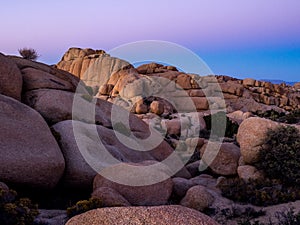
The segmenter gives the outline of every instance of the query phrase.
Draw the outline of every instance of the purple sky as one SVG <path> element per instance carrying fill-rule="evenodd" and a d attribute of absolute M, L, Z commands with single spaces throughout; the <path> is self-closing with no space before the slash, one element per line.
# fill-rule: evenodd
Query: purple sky
<path fill-rule="evenodd" d="M 2 1 L 0 11 L 1 26 L 0 45 L 0 51 L 6 54 L 17 54 L 17 49 L 24 47 L 33 47 L 41 54 L 40 61 L 53 64 L 59 61 L 63 53 L 70 47 L 74 46 L 83 48 L 88 47 L 107 50 L 129 42 L 144 40 L 161 40 L 174 42 L 190 49 L 199 55 L 210 67 L 214 73 L 230 75 L 241 78 L 248 77 L 274 79 L 282 79 L 288 81 L 300 81 L 300 0 L 254 0 L 250 1 L 232 0 L 191 0 L 181 1 L 177 0 L 169 1 L 158 0 L 148 1 L 135 0 L 119 1 L 106 1 L 96 0 L 74 1 L 68 0 L 38 1 L 31 0 L 21 1 L 11 0 L 9 1 Z"/>

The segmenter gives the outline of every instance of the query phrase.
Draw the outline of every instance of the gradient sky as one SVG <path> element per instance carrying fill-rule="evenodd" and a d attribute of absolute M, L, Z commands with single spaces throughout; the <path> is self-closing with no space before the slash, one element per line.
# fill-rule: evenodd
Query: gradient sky
<path fill-rule="evenodd" d="M 300 0 L 253 0 L 249 1 L 235 0 L 175 0 L 171 1 L 157 0 L 147 1 L 139 0 L 113 1 L 91 0 L 80 1 L 62 0 L 43 1 L 33 0 L 20 1 L 11 0 L 9 1 L 1 1 L 0 14 L 1 33 L 0 38 L 0 52 L 7 54 L 17 54 L 17 49 L 24 47 L 31 47 L 36 49 L 41 56 L 38 60 L 50 64 L 56 64 L 69 47 L 88 47 L 107 50 L 129 42 L 145 40 L 160 40 L 174 42 L 187 48 L 198 54 L 208 65 L 215 74 L 222 74 L 240 78 L 251 77 L 258 79 L 280 79 L 288 81 L 300 81 Z"/>

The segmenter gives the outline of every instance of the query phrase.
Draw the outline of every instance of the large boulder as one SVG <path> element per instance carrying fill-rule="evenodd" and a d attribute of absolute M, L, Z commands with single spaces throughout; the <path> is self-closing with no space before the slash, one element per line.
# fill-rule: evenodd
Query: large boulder
<path fill-rule="evenodd" d="M 200 153 L 201 156 L 203 161 L 208 164 L 209 168 L 215 173 L 219 175 L 233 175 L 237 174 L 238 163 L 239 161 L 240 156 L 241 156 L 239 147 L 232 143 L 222 143 L 222 144 L 211 142 L 208 144 L 206 144 L 201 148 Z M 210 161 L 210 156 L 215 154 L 217 151 L 217 153 L 215 157 L 211 163 Z"/>
<path fill-rule="evenodd" d="M 0 52 L 0 94 L 2 94 L 13 98 L 19 100 L 21 100 L 22 85 L 22 75 L 20 71 L 14 62 L 2 54 Z"/>
<path fill-rule="evenodd" d="M 93 210 L 80 215 L 74 217 L 69 220 L 66 225 L 81 225 L 100 224 L 113 225 L 117 224 L 121 225 L 125 225 L 129 224 L 134 225 L 153 224 L 166 225 L 174 224 L 183 225 L 217 225 L 219 224 L 209 217 L 195 210 L 180 206 L 174 206 L 170 205 L 171 206 L 142 207 L 144 206 L 136 207 L 126 207 L 104 208 Z"/>
<path fill-rule="evenodd" d="M 82 188 L 91 187 L 94 178 L 97 173 L 90 165 L 102 169 L 111 164 L 122 162 L 139 162 L 147 160 L 156 160 L 160 161 L 166 158 L 171 154 L 173 150 L 165 141 L 161 142 L 158 146 L 149 151 L 139 151 L 132 149 L 124 144 L 118 139 L 127 137 L 123 134 L 99 125 L 88 124 L 81 122 L 68 120 L 54 124 L 53 128 L 60 136 L 59 142 L 66 161 L 66 169 L 64 179 L 64 183 L 68 186 L 76 188 Z M 133 139 L 130 139 L 132 145 L 142 148 L 146 148 L 150 146 L 144 146 Z M 144 130 L 147 134 L 147 126 L 140 120 Z M 141 138 L 140 132 L 133 131 L 136 136 Z M 136 118 L 136 122 L 140 119 Z"/>
<path fill-rule="evenodd" d="M 23 79 L 23 92 L 38 89 L 42 89 L 44 88 L 61 90 L 72 91 L 74 90 L 74 86 L 73 84 L 54 75 L 47 72 L 32 68 L 28 67 L 30 68 L 26 68 L 22 69 Z"/>
<path fill-rule="evenodd" d="M 0 95 L 0 114 L 1 126 L 0 135 L 1 139 L 0 152 L 0 180 L 5 182 L 32 187 L 52 188 L 56 186 L 63 174 L 65 165 L 63 156 L 57 143 L 45 121 L 43 119 L 38 113 L 29 107 L 9 97 Z"/>
<path fill-rule="evenodd" d="M 147 162 L 137 163 L 131 165 L 135 166 L 135 170 L 131 170 L 126 164 L 122 163 L 106 168 L 106 171 L 103 171 L 95 177 L 93 186 L 95 191 L 96 190 L 101 187 L 108 187 L 114 189 L 127 199 L 132 205 L 139 205 L 143 206 L 148 205 L 163 205 L 167 203 L 170 196 L 171 196 L 173 187 L 173 183 L 168 172 L 167 168 L 163 167 L 153 170 L 147 167 L 153 163 L 158 163 L 149 161 Z M 112 174 L 117 177 L 122 176 L 131 185 L 126 185 L 111 181 L 106 174 L 111 174 L 113 173 L 120 173 L 118 174 Z M 152 176 L 161 177 L 165 179 L 150 185 L 143 185 L 143 182 L 148 183 L 146 182 L 150 180 L 154 177 Z"/>
<path fill-rule="evenodd" d="M 72 85 L 72 90 L 74 93 L 76 89 L 80 80 L 80 79 L 71 74 L 67 72 L 56 68 L 52 66 L 47 65 L 42 63 L 33 61 L 18 57 L 14 56 L 6 56 L 11 60 L 17 65 L 20 70 L 23 70 L 27 68 L 32 68 L 52 75 L 55 76 L 55 77 L 65 81 Z"/>
<path fill-rule="evenodd" d="M 257 117 L 253 117 L 247 119 L 242 122 L 238 130 L 237 139 L 237 140 L 240 145 L 241 154 L 245 163 L 248 164 L 252 164 L 258 161 L 259 159 L 259 153 L 265 143 L 266 136 L 269 129 L 274 129 L 279 126 L 279 124 L 273 121 L 266 119 Z"/>

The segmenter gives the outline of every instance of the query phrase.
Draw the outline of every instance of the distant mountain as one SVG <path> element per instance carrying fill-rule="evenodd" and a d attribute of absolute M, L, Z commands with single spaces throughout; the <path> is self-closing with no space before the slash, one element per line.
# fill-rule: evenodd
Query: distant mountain
<path fill-rule="evenodd" d="M 265 81 L 270 82 L 274 84 L 278 84 L 285 83 L 288 85 L 292 86 L 296 83 L 298 82 L 289 82 L 281 80 L 273 80 L 267 79 L 263 79 L 260 81 Z"/>

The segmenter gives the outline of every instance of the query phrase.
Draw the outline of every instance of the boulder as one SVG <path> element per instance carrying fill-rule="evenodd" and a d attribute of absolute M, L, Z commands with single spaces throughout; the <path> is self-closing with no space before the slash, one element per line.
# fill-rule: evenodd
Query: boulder
<path fill-rule="evenodd" d="M 300 90 L 300 82 L 294 84 L 294 87 L 296 90 Z"/>
<path fill-rule="evenodd" d="M 193 186 L 194 186 L 192 182 L 189 180 L 184 178 L 176 177 L 172 179 L 174 185 L 173 188 L 173 193 L 176 197 L 183 198 L 186 194 L 187 191 Z"/>
<path fill-rule="evenodd" d="M 208 164 L 209 168 L 215 173 L 219 175 L 233 175 L 237 174 L 237 169 L 240 156 L 241 156 L 239 147 L 232 143 L 224 143 L 220 145 L 219 143 L 210 142 L 209 144 L 206 144 L 201 148 L 200 153 L 201 156 L 203 161 Z M 209 165 L 211 153 L 213 156 L 216 152 L 217 153 L 215 157 L 211 163 Z M 203 157 L 204 155 L 205 153 L 205 157 Z"/>
<path fill-rule="evenodd" d="M 141 205 L 145 206 L 154 205 L 162 205 L 167 204 L 169 197 L 171 196 L 173 185 L 172 179 L 171 179 L 167 168 L 158 168 L 153 170 L 147 167 L 148 166 L 155 162 L 146 162 L 131 164 L 137 168 L 134 170 L 130 170 L 125 163 L 121 163 L 105 169 L 108 171 L 103 171 L 95 177 L 93 186 L 95 191 L 96 190 L 101 187 L 108 187 L 113 189 L 120 193 L 129 202 L 133 205 Z M 118 174 L 113 174 L 113 176 L 123 176 L 122 179 L 126 179 L 130 185 L 126 185 L 118 183 L 111 181 L 107 175 L 106 176 L 106 172 L 110 175 L 113 173 L 120 173 Z M 143 185 L 142 183 L 152 179 L 153 176 L 162 177 L 162 181 L 158 182 L 152 182 L 155 184 L 147 185 Z"/>
<path fill-rule="evenodd" d="M 11 60 L 2 54 L 0 52 L 0 94 L 8 96 L 20 101 L 21 100 L 22 84 L 22 75 L 16 64 Z"/>
<path fill-rule="evenodd" d="M 54 76 L 58 78 L 67 82 L 72 85 L 72 91 L 75 92 L 80 80 L 78 78 L 71 74 L 67 72 L 56 68 L 52 66 L 47 65 L 42 63 L 33 61 L 18 57 L 14 56 L 8 56 L 9 59 L 16 63 L 16 64 L 20 70 L 22 70 L 26 68 L 32 68 L 41 71 L 45 72 Z"/>
<path fill-rule="evenodd" d="M 250 180 L 261 180 L 265 177 L 264 176 L 262 172 L 257 170 L 254 166 L 248 165 L 242 165 L 244 166 L 239 166 L 237 170 L 239 178 L 240 178 L 247 182 Z"/>
<path fill-rule="evenodd" d="M 137 207 L 126 207 L 104 208 L 93 210 L 87 212 L 74 217 L 69 220 L 66 225 L 83 225 L 98 224 L 113 225 L 117 224 L 121 225 L 125 225 L 129 224 L 134 225 L 153 224 L 166 225 L 174 224 L 183 225 L 217 225 L 219 224 L 206 215 L 194 210 L 180 206 L 170 205 L 168 206 L 163 206 L 147 207 L 143 206 Z"/>
<path fill-rule="evenodd" d="M 26 92 L 23 97 L 24 102 L 31 107 L 40 113 L 49 124 L 54 124 L 66 120 L 72 119 L 73 115 L 74 98 L 76 97 L 76 103 L 79 107 L 76 107 L 76 116 L 74 113 L 74 119 L 84 121 L 90 123 L 94 123 L 101 124 L 108 127 L 111 127 L 111 122 L 106 116 L 105 112 L 107 107 L 102 108 L 96 105 L 92 102 L 93 98 L 87 94 L 75 94 L 71 92 L 61 90 L 47 89 L 40 89 Z M 105 104 L 110 106 L 110 103 Z M 95 111 L 95 116 L 92 112 Z"/>
<path fill-rule="evenodd" d="M 1 126 L 0 135 L 1 139 L 0 152 L 0 180 L 9 183 L 31 187 L 49 188 L 53 188 L 56 186 L 63 174 L 65 166 L 64 158 L 58 145 L 49 128 L 44 120 L 36 111 L 25 105 L 9 97 L 0 95 L 0 114 Z"/>
<path fill-rule="evenodd" d="M 155 114 L 159 115 L 163 114 L 164 110 L 164 106 L 162 102 L 158 101 L 154 101 L 150 104 L 150 108 L 151 112 L 155 113 Z"/>
<path fill-rule="evenodd" d="M 258 161 L 259 159 L 259 153 L 265 143 L 264 143 L 268 129 L 272 129 L 277 128 L 279 124 L 273 121 L 266 119 L 257 117 L 253 117 L 247 119 L 242 122 L 238 130 L 237 139 L 238 143 L 240 144 L 240 148 L 241 154 L 245 163 L 248 164 L 252 164 Z"/>
<path fill-rule="evenodd" d="M 23 92 L 24 92 L 37 89 L 54 89 L 61 90 L 71 91 L 75 90 L 73 84 L 54 75 L 44 71 L 29 67 L 29 68 L 22 69 L 23 81 Z"/>
<path fill-rule="evenodd" d="M 92 197 L 97 198 L 99 198 L 102 202 L 104 206 L 104 207 L 108 207 L 125 206 L 130 206 L 131 204 L 119 193 L 115 190 L 108 187 L 100 187 L 93 191 L 92 196 Z"/>
<path fill-rule="evenodd" d="M 214 198 L 206 189 L 206 188 L 200 185 L 196 185 L 196 186 L 191 187 L 187 192 L 184 198 L 181 200 L 180 205 L 197 210 L 198 211 L 202 211 L 207 208 L 213 203 L 214 199 Z"/>
<path fill-rule="evenodd" d="M 243 80 L 243 85 L 246 87 L 251 87 L 255 86 L 256 80 L 249 78 L 247 78 Z"/>
<path fill-rule="evenodd" d="M 78 121 L 67 120 L 58 123 L 53 126 L 53 128 L 60 136 L 59 142 L 66 161 L 66 169 L 64 179 L 64 184 L 67 186 L 77 188 L 84 188 L 91 187 L 94 178 L 97 173 L 91 166 L 91 165 L 98 170 L 104 169 L 112 164 L 123 162 L 141 162 L 147 160 L 155 160 L 160 161 L 168 157 L 173 151 L 171 147 L 164 141 L 150 151 L 139 151 L 131 149 L 118 138 L 127 138 L 124 134 L 118 132 L 99 125 L 88 124 Z M 133 139 L 130 139 L 133 146 L 141 148 L 142 149 L 147 148 L 150 146 L 145 146 Z M 137 125 L 142 123 L 141 130 L 144 126 L 144 133 L 148 134 L 144 122 L 141 123 L 136 117 Z M 143 134 L 138 131 L 132 130 L 137 137 L 142 138 Z"/>

